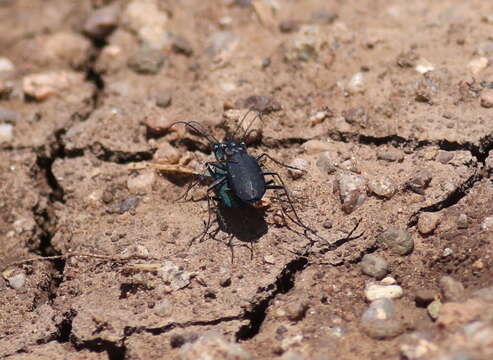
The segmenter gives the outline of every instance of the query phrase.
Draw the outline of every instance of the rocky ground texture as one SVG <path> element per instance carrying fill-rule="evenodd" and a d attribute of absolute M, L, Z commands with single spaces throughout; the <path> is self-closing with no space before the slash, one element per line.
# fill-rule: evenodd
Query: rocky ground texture
<path fill-rule="evenodd" d="M 469 360 L 493 358 L 493 43 L 493 3 L 485 1 L 444 1 L 304 0 L 130 1 L 0 0 L 0 358 L 17 359 L 348 359 Z M 222 140 L 250 107 L 268 112 L 246 137 L 250 154 L 266 154 L 305 171 L 288 170 L 265 158 L 265 165 L 282 176 L 301 219 L 316 235 L 283 216 L 286 203 L 276 191 L 267 191 L 264 210 L 221 209 L 221 229 L 199 241 L 207 218 L 206 183 L 192 189 L 187 200 L 177 200 L 193 179 L 152 169 L 151 163 L 197 170 L 214 158 L 207 140 L 171 123 L 194 120 Z M 66 257 L 15 264 L 18 260 L 59 255 Z"/>

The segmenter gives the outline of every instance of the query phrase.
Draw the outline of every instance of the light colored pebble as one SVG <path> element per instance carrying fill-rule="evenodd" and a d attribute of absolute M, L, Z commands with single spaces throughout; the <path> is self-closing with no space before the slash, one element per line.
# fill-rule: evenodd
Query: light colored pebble
<path fill-rule="evenodd" d="M 61 71 L 51 71 L 53 72 L 48 72 L 30 75 L 25 76 L 22 81 L 22 86 L 24 93 L 40 101 L 44 100 L 51 96 L 57 95 L 62 93 L 62 91 L 76 84 L 80 84 L 84 81 L 83 74 L 73 72 Z"/>
<path fill-rule="evenodd" d="M 465 290 L 463 284 L 459 281 L 449 276 L 443 276 L 439 282 L 440 287 L 443 297 L 444 301 L 449 302 L 459 302 L 464 300 L 465 294 Z"/>
<path fill-rule="evenodd" d="M 0 72 L 11 72 L 15 70 L 15 66 L 14 65 L 8 58 L 4 57 L 0 57 Z"/>
<path fill-rule="evenodd" d="M 346 89 L 350 94 L 364 93 L 366 89 L 364 74 L 361 72 L 357 72 L 352 76 L 347 85 Z"/>
<path fill-rule="evenodd" d="M 310 140 L 306 142 L 302 145 L 302 147 L 306 154 L 310 155 L 315 154 L 326 151 L 330 151 L 331 150 L 331 146 L 329 142 L 325 141 L 317 140 Z"/>
<path fill-rule="evenodd" d="M 326 174 L 330 174 L 334 173 L 337 169 L 337 164 L 332 158 L 331 153 L 327 151 L 323 151 L 319 156 L 316 163 L 317 167 L 319 168 L 321 172 Z"/>
<path fill-rule="evenodd" d="M 167 142 L 159 144 L 158 150 L 154 153 L 154 162 L 161 164 L 177 164 L 181 158 L 181 154 L 177 149 Z"/>
<path fill-rule="evenodd" d="M 432 301 L 427 307 L 427 311 L 430 317 L 434 320 L 436 320 L 439 316 L 442 305 L 441 301 L 437 299 L 437 300 Z"/>
<path fill-rule="evenodd" d="M 164 261 L 162 266 L 158 269 L 158 274 L 163 280 L 166 283 L 171 287 L 171 289 L 175 291 L 184 288 L 190 284 L 191 274 L 180 267 L 169 261 Z"/>
<path fill-rule="evenodd" d="M 13 139 L 13 125 L 5 123 L 0 123 L 0 144 L 4 143 L 8 143 L 12 141 Z"/>
<path fill-rule="evenodd" d="M 369 180 L 368 185 L 369 190 L 376 195 L 382 197 L 389 199 L 393 197 L 398 189 L 392 180 L 387 177 L 383 176 L 384 177 L 373 178 Z"/>
<path fill-rule="evenodd" d="M 213 359 L 222 360 L 249 360 L 253 359 L 250 353 L 245 350 L 240 344 L 227 341 L 221 336 L 214 332 L 208 332 L 202 336 L 196 341 L 192 343 L 187 343 L 182 346 L 180 350 L 180 360 L 209 360 Z"/>
<path fill-rule="evenodd" d="M 471 73 L 475 75 L 479 74 L 482 71 L 487 67 L 489 63 L 488 58 L 484 57 L 480 57 L 474 59 L 469 62 L 467 66 Z"/>
<path fill-rule="evenodd" d="M 490 217 L 486 217 L 481 224 L 481 229 L 484 230 L 489 230 L 493 229 L 493 216 L 488 216 Z"/>
<path fill-rule="evenodd" d="M 311 126 L 314 126 L 323 122 L 327 116 L 327 112 L 323 111 L 319 111 L 310 117 L 310 122 Z"/>
<path fill-rule="evenodd" d="M 365 288 L 365 296 L 368 301 L 371 301 L 382 298 L 393 299 L 402 297 L 403 293 L 403 289 L 398 285 L 382 285 L 373 283 L 369 283 Z"/>
<path fill-rule="evenodd" d="M 381 280 L 380 283 L 383 285 L 392 285 L 397 284 L 397 283 L 396 279 L 390 276 L 387 276 Z"/>
<path fill-rule="evenodd" d="M 492 108 L 493 106 L 493 90 L 483 90 L 481 93 L 480 103 L 482 107 L 487 108 Z"/>
<path fill-rule="evenodd" d="M 402 322 L 397 317 L 395 307 L 391 299 L 381 298 L 372 302 L 367 310 L 363 314 L 361 320 L 361 325 L 364 332 L 369 336 L 375 339 L 386 339 L 394 337 L 402 333 L 404 329 Z"/>
<path fill-rule="evenodd" d="M 23 273 L 18 273 L 11 276 L 6 279 L 8 282 L 10 287 L 11 287 L 14 289 L 19 289 L 24 286 L 26 279 L 26 275 Z"/>
<path fill-rule="evenodd" d="M 337 174 L 334 185 L 336 190 L 338 191 L 342 206 L 343 212 L 350 213 L 363 203 L 366 198 L 367 183 L 365 178 L 359 175 L 352 173 L 346 172 Z"/>
<path fill-rule="evenodd" d="M 166 298 L 161 301 L 155 305 L 154 309 L 154 313 L 161 317 L 168 317 L 173 314 L 173 304 L 171 300 L 167 298 Z"/>
<path fill-rule="evenodd" d="M 306 159 L 297 157 L 288 165 L 298 169 L 300 170 L 288 169 L 289 176 L 293 179 L 298 179 L 302 177 L 307 172 L 309 165 L 308 161 Z"/>
<path fill-rule="evenodd" d="M 144 172 L 134 177 L 129 177 L 127 180 L 127 187 L 132 194 L 137 194 L 144 195 L 148 193 L 152 192 L 152 187 L 155 182 L 156 178 L 155 172 L 153 170 L 149 170 Z"/>
<path fill-rule="evenodd" d="M 421 59 L 418 59 L 415 69 L 418 73 L 423 74 L 434 70 L 436 68 L 435 67 L 431 62 L 424 58 L 419 58 Z"/>
<path fill-rule="evenodd" d="M 417 224 L 418 231 L 423 235 L 425 235 L 433 233 L 441 221 L 441 215 L 438 213 L 421 213 Z"/>

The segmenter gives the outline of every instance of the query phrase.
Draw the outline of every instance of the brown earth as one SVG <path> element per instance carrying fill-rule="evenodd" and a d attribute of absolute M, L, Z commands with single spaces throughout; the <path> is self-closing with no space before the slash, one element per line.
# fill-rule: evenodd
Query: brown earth
<path fill-rule="evenodd" d="M 12 359 L 156 359 L 160 358 L 273 359 L 493 359 L 493 154 L 493 3 L 486 1 L 321 1 L 230 0 L 218 1 L 130 1 L 0 0 L 0 268 L 0 357 Z M 159 171 L 148 166 L 151 162 L 204 171 L 204 162 L 214 160 L 205 138 L 169 125 L 175 121 L 197 121 L 221 140 L 235 127 L 235 119 L 252 105 L 269 113 L 252 126 L 259 131 L 247 137 L 250 154 L 266 153 L 282 162 L 306 168 L 306 172 L 290 171 L 265 158 L 264 164 L 284 179 L 306 231 L 286 216 L 294 216 L 280 191 L 266 191 L 266 209 L 218 209 L 222 227 L 200 238 L 208 213 L 205 184 L 196 185 L 186 200 L 178 200 L 193 178 Z M 364 289 L 376 279 L 362 273 L 361 259 L 369 253 L 387 261 L 389 274 L 404 291 L 396 300 L 392 322 L 368 325 L 362 316 L 369 306 Z M 379 241 L 382 231 L 395 228 L 408 232 L 415 246 L 404 254 Z M 426 305 L 433 300 L 442 307 L 436 320 Z M 23 259 L 64 255 L 64 257 L 13 264 Z M 345 185 L 356 186 L 342 204 Z"/>

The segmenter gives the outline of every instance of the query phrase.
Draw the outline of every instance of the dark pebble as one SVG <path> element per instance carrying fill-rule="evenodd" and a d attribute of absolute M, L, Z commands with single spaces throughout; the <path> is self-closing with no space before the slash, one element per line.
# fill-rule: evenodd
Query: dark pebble
<path fill-rule="evenodd" d="M 171 335 L 170 342 L 171 347 L 174 348 L 178 348 L 182 346 L 187 343 L 191 343 L 195 342 L 198 338 L 198 334 L 191 332 L 192 333 L 175 334 Z"/>
<path fill-rule="evenodd" d="M 176 36 L 172 42 L 172 50 L 178 54 L 182 54 L 186 56 L 190 56 L 193 55 L 193 49 L 190 43 L 187 39 L 183 37 L 178 35 L 179 36 Z"/>
<path fill-rule="evenodd" d="M 123 214 L 126 212 L 136 208 L 141 198 L 137 197 L 131 197 L 123 201 L 112 205 L 107 208 L 106 211 L 111 214 L 114 213 L 119 214 Z"/>
<path fill-rule="evenodd" d="M 419 289 L 415 291 L 414 298 L 416 305 L 416 306 L 425 308 L 426 307 L 433 301 L 435 300 L 436 292 L 430 289 Z"/>
<path fill-rule="evenodd" d="M 368 117 L 366 113 L 366 111 L 364 107 L 360 106 L 360 107 L 351 108 L 351 109 L 342 112 L 342 116 L 343 116 L 346 122 L 352 125 L 358 125 L 364 127 L 365 127 L 368 121 Z"/>
<path fill-rule="evenodd" d="M 281 110 L 280 104 L 271 97 L 273 96 L 265 95 L 253 95 L 244 99 L 240 99 L 235 102 L 235 107 L 242 109 L 250 109 L 261 112 L 273 112 Z"/>
<path fill-rule="evenodd" d="M 419 194 L 424 195 L 424 191 L 428 186 L 430 183 L 432 179 L 432 175 L 430 171 L 426 170 L 419 170 L 407 183 L 407 188 L 408 188 L 414 192 Z"/>
<path fill-rule="evenodd" d="M 291 19 L 287 19 L 280 22 L 279 26 L 279 30 L 284 33 L 289 33 L 297 31 L 299 28 L 299 22 L 295 20 Z"/>
<path fill-rule="evenodd" d="M 453 152 L 445 151 L 440 150 L 438 155 L 437 157 L 437 161 L 443 164 L 447 164 L 450 160 L 452 160 L 454 156 Z"/>
<path fill-rule="evenodd" d="M 382 244 L 389 249 L 396 255 L 406 255 L 412 252 L 414 246 L 414 242 L 412 238 L 411 234 L 404 230 L 392 228 L 386 230 L 377 237 L 377 243 Z"/>
<path fill-rule="evenodd" d="M 84 32 L 90 37 L 97 40 L 103 40 L 117 27 L 118 23 L 120 8 L 114 5 L 111 5 L 103 7 L 97 9 L 92 12 L 86 21 L 84 25 Z"/>

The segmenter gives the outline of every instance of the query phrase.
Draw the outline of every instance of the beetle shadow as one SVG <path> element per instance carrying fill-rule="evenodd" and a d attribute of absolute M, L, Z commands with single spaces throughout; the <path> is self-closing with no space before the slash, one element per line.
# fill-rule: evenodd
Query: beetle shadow
<path fill-rule="evenodd" d="M 244 207 L 230 208 L 222 204 L 218 204 L 216 210 L 218 227 L 217 232 L 222 231 L 230 235 L 230 237 L 235 238 L 242 242 L 249 243 L 255 242 L 267 233 L 268 227 L 265 218 L 265 211 L 263 210 L 248 206 Z"/>

